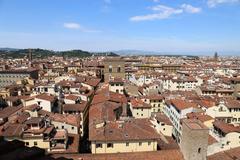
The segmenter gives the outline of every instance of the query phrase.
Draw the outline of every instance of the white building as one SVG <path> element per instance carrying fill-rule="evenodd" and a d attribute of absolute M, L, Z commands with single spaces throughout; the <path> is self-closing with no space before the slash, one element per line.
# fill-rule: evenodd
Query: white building
<path fill-rule="evenodd" d="M 179 143 L 180 140 L 181 132 L 181 122 L 180 124 L 181 119 L 186 118 L 187 118 L 187 113 L 196 112 L 200 109 L 197 108 L 197 104 L 190 102 L 189 102 L 185 100 L 177 99 L 173 99 L 175 100 L 165 101 L 166 105 L 164 108 L 164 112 L 168 117 L 172 123 L 174 127 L 173 131 L 173 135 Z"/>

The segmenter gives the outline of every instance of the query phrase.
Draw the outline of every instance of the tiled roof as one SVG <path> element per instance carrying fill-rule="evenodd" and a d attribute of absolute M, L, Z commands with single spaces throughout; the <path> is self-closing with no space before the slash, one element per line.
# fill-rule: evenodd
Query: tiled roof
<path fill-rule="evenodd" d="M 131 119 L 131 120 L 123 122 L 119 122 L 115 121 L 107 122 L 104 126 L 97 128 L 96 127 L 92 125 L 90 128 L 90 132 L 89 137 L 90 141 L 125 141 L 144 140 L 151 140 L 155 139 L 156 140 L 160 138 L 159 134 L 156 131 L 151 125 L 152 125 L 149 120 L 150 119 Z"/>
<path fill-rule="evenodd" d="M 183 156 L 179 149 L 170 149 L 168 150 L 163 150 L 151 152 L 138 152 L 132 153 L 134 152 L 128 153 L 123 153 L 105 154 L 77 154 L 73 155 L 69 154 L 62 154 L 54 155 L 54 157 L 63 157 L 70 158 L 74 160 L 80 160 L 78 159 L 85 160 L 130 160 L 128 159 L 135 160 L 184 160 Z"/>
<path fill-rule="evenodd" d="M 44 93 L 44 94 L 37 95 L 36 98 L 39 99 L 40 99 L 48 101 L 53 102 L 56 100 L 54 96 L 50 95 Z"/>
<path fill-rule="evenodd" d="M 185 100 L 177 99 L 172 99 L 171 102 L 171 104 L 175 106 L 178 110 L 181 110 L 193 107 L 197 107 L 197 104 L 195 103 L 189 102 Z"/>
<path fill-rule="evenodd" d="M 220 121 L 215 121 L 213 124 L 215 128 L 216 128 L 225 134 L 231 133 L 232 132 L 236 132 L 240 133 L 240 127 L 239 126 L 235 126 L 232 124 L 228 124 L 224 122 Z"/>
<path fill-rule="evenodd" d="M 78 111 L 83 112 L 85 109 L 87 105 L 87 102 L 83 101 L 81 101 L 81 104 L 64 104 L 63 107 L 63 111 Z"/>

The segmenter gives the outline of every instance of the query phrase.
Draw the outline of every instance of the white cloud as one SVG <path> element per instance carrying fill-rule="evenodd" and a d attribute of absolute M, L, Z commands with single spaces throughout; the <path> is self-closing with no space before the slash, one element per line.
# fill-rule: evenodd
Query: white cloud
<path fill-rule="evenodd" d="M 174 15 L 178 15 L 184 13 L 189 13 L 194 14 L 192 13 L 197 13 L 201 12 L 201 8 L 193 7 L 192 5 L 186 4 L 182 4 L 180 8 L 174 8 L 162 5 L 157 5 L 149 8 L 151 9 L 151 10 L 155 12 L 155 13 L 144 15 L 134 16 L 130 18 L 130 21 L 140 21 L 153 20 L 166 19 Z"/>
<path fill-rule="evenodd" d="M 210 8 L 216 7 L 217 5 L 227 3 L 235 3 L 240 2 L 240 0 L 208 0 L 207 3 Z"/>
<path fill-rule="evenodd" d="M 77 23 L 69 22 L 71 23 L 64 23 L 63 26 L 64 28 L 78 30 L 82 32 L 89 32 L 87 33 L 93 32 L 91 33 L 96 32 L 102 32 L 100 30 L 96 30 L 87 28 Z"/>
<path fill-rule="evenodd" d="M 161 1 L 159 0 L 153 0 L 153 2 L 157 2 L 156 3 Z"/>
<path fill-rule="evenodd" d="M 195 7 L 191 6 L 193 5 L 186 4 L 182 4 L 181 6 L 182 10 L 183 8 L 185 12 L 190 13 L 197 13 L 201 12 L 201 8 Z"/>
<path fill-rule="evenodd" d="M 79 24 L 75 23 L 64 23 L 64 25 L 62 25 L 66 28 L 71 29 L 79 29 L 81 26 Z"/>
<path fill-rule="evenodd" d="M 180 14 L 184 11 L 181 9 L 176 9 L 162 5 L 158 5 L 153 7 L 152 6 L 151 10 L 159 12 L 159 13 L 148 14 L 146 15 L 135 16 L 130 18 L 131 21 L 142 21 L 149 20 L 164 19 L 168 18 L 173 15 Z"/>

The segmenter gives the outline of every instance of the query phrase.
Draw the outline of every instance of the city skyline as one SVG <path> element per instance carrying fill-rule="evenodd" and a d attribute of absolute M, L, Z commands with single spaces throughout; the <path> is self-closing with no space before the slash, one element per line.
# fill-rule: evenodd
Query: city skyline
<path fill-rule="evenodd" d="M 13 1 L 0 0 L 0 47 L 23 48 L 42 48 L 56 50 L 62 50 L 79 49 L 91 51 L 139 50 L 160 52 L 175 53 L 212 54 L 216 51 L 223 55 L 236 55 L 240 52 L 240 47 L 238 43 L 240 40 L 240 33 L 239 29 L 240 23 L 240 19 L 239 0 L 187 0 L 170 1 L 164 0 L 100 0 L 92 1 L 78 0 L 65 1 L 67 0 L 55 1 L 42 1 L 35 2 L 28 0 L 21 1 L 11 0 Z"/>

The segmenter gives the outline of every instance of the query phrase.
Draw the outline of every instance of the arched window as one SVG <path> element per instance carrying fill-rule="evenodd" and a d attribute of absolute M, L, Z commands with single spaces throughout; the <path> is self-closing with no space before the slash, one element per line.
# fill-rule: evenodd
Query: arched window
<path fill-rule="evenodd" d="M 117 72 L 120 73 L 121 71 L 121 66 L 119 65 L 117 69 Z"/>
<path fill-rule="evenodd" d="M 109 73 L 112 73 L 112 66 L 110 64 L 109 69 Z"/>

